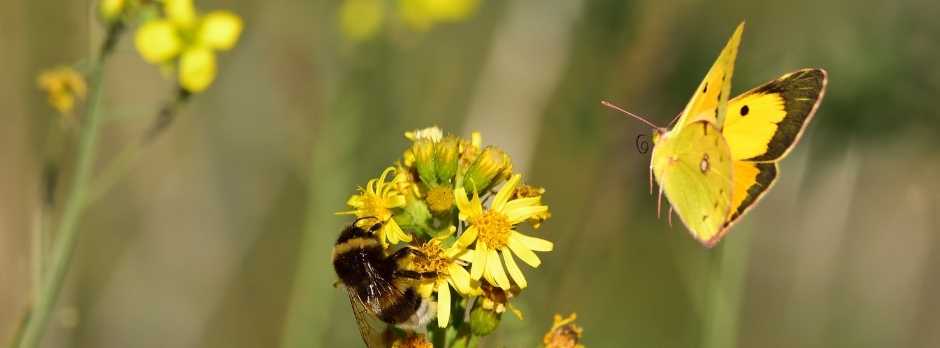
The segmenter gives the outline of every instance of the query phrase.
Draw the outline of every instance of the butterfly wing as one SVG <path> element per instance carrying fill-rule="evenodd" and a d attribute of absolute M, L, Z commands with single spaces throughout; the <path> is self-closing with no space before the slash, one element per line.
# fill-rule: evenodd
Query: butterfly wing
<path fill-rule="evenodd" d="M 827 79 L 826 71 L 820 69 L 804 69 L 784 75 L 777 79 L 744 93 L 730 101 L 724 125 L 722 131 L 731 149 L 733 159 L 741 161 L 761 162 L 778 161 L 785 156 L 799 139 L 817 109 L 825 90 Z"/>
<path fill-rule="evenodd" d="M 652 155 L 652 168 L 657 181 L 675 211 L 694 237 L 708 247 L 712 246 L 720 239 L 722 230 L 731 208 L 732 174 L 732 162 L 730 156 L 730 150 L 721 133 L 712 123 L 705 121 L 697 121 L 663 135 L 658 141 Z"/>
<path fill-rule="evenodd" d="M 783 76 L 742 94 L 729 102 L 728 110 L 722 132 L 730 148 L 733 165 L 734 188 L 732 195 L 732 208 L 724 229 L 728 228 L 756 204 L 774 183 L 778 173 L 777 162 L 784 158 L 797 142 L 817 109 L 824 94 L 827 81 L 827 73 L 821 69 L 803 69 Z"/>
<path fill-rule="evenodd" d="M 736 29 L 734 33 L 694 93 L 692 98 L 682 112 L 680 117 L 673 129 L 679 128 L 696 121 L 703 120 L 711 122 L 719 127 L 723 124 L 726 105 L 729 97 L 734 66 L 737 52 L 744 26 L 743 21 Z"/>

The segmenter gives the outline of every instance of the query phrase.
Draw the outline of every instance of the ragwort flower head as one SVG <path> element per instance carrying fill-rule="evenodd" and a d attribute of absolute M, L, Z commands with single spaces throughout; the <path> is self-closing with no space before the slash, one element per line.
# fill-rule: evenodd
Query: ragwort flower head
<path fill-rule="evenodd" d="M 191 0 L 166 0 L 163 4 L 163 18 L 153 19 L 140 26 L 135 35 L 135 44 L 142 57 L 150 63 L 178 69 L 178 82 L 181 87 L 192 93 L 203 92 L 214 80 L 217 73 L 215 52 L 230 50 L 236 43 L 242 30 L 243 24 L 239 16 L 229 11 L 218 10 L 202 15 L 198 14 Z"/>
<path fill-rule="evenodd" d="M 400 242 L 410 242 L 413 238 L 402 230 L 393 217 L 393 210 L 404 207 L 406 203 L 405 196 L 398 192 L 396 185 L 392 182 L 388 182 L 389 175 L 395 172 L 395 167 L 387 167 L 378 179 L 370 179 L 365 188 L 359 187 L 360 194 L 354 195 L 349 198 L 346 204 L 355 209 L 354 210 L 337 213 L 354 215 L 358 218 L 373 218 L 382 223 L 382 227 L 378 232 L 380 240 L 384 243 L 396 244 Z M 373 223 L 377 221 L 364 221 L 364 223 Z"/>
<path fill-rule="evenodd" d="M 444 249 L 440 239 L 431 239 L 415 249 L 420 256 L 412 259 L 411 267 L 417 272 L 424 273 L 432 272 L 438 275 L 434 278 L 422 280 L 418 287 L 418 292 L 422 297 L 429 298 L 432 292 L 437 292 L 437 318 L 438 326 L 442 328 L 448 325 L 451 309 L 451 295 L 450 288 L 452 287 L 460 294 L 468 294 L 471 290 L 470 275 L 456 255 L 462 250 L 453 247 Z"/>
<path fill-rule="evenodd" d="M 540 197 L 534 197 L 510 199 L 515 188 L 521 179 L 521 175 L 515 174 L 499 190 L 488 208 L 484 208 L 479 195 L 475 192 L 470 200 L 464 188 L 457 188 L 454 193 L 461 220 L 468 222 L 468 227 L 458 239 L 456 245 L 463 247 L 475 246 L 472 257 L 471 278 L 478 281 L 485 273 L 486 277 L 495 281 L 495 285 L 503 289 L 509 289 L 511 285 L 506 272 L 521 289 L 527 287 L 527 281 L 515 261 L 513 254 L 532 267 L 538 267 L 541 261 L 533 251 L 550 251 L 554 248 L 552 243 L 543 239 L 524 235 L 516 230 L 515 225 L 548 212 L 548 207 L 541 204 Z M 505 261 L 505 271 L 503 265 Z"/>
<path fill-rule="evenodd" d="M 521 183 L 521 175 L 514 174 L 509 154 L 494 146 L 483 146 L 480 134 L 474 131 L 468 139 L 445 133 L 435 126 L 406 132 L 405 137 L 412 143 L 395 163 L 349 199 L 347 204 L 354 209 L 341 213 L 367 218 L 363 224 L 381 222 L 383 227 L 376 232 L 388 254 L 397 253 L 406 248 L 411 252 L 397 264 L 413 274 L 403 281 L 411 285 L 421 297 L 435 305 L 434 310 L 439 328 L 453 327 L 466 340 L 471 335 L 484 336 L 496 329 L 504 312 L 509 311 L 521 319 L 523 314 L 511 305 L 509 299 L 519 295 L 529 284 L 516 262 L 516 257 L 532 267 L 538 267 L 541 261 L 534 251 L 551 251 L 554 245 L 549 241 L 519 233 L 519 225 L 526 223 L 536 227 L 550 217 L 548 206 L 542 203 L 543 188 Z M 411 337 L 411 328 L 398 327 L 405 330 L 405 337 Z M 439 339 L 432 330 L 435 342 Z M 438 333 L 453 332 L 449 329 Z"/>
<path fill-rule="evenodd" d="M 49 104 L 60 113 L 64 115 L 71 115 L 77 100 L 82 100 L 86 97 L 87 91 L 87 87 L 83 75 L 70 67 L 64 66 L 44 71 L 37 77 L 37 84 L 39 88 L 47 93 Z"/>

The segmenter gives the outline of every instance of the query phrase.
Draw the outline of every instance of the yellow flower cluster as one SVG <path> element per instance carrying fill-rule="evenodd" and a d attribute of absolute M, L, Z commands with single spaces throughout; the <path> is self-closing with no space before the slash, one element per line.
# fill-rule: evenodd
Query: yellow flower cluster
<path fill-rule="evenodd" d="M 68 115 L 72 113 L 77 100 L 82 100 L 86 97 L 87 87 L 83 75 L 70 67 L 60 67 L 42 72 L 37 79 L 38 87 L 47 93 L 49 104 L 56 110 L 64 115 Z"/>
<path fill-rule="evenodd" d="M 204 91 L 214 80 L 217 72 L 215 52 L 229 50 L 236 44 L 242 30 L 243 24 L 241 18 L 232 12 L 220 10 L 210 12 L 204 15 L 197 13 L 192 0 L 164 0 L 162 8 L 162 16 L 143 23 L 138 29 L 135 35 L 135 44 L 139 53 L 148 62 L 172 69 L 177 68 L 179 86 L 192 93 Z M 102 6 L 102 13 L 115 11 L 107 6 Z"/>
<path fill-rule="evenodd" d="M 461 21 L 473 15 L 478 8 L 479 0 L 399 0 L 395 1 L 395 8 L 385 8 L 388 2 L 384 0 L 344 0 L 339 10 L 340 27 L 343 34 L 352 41 L 362 41 L 374 37 L 386 22 L 402 23 L 411 30 L 422 32 L 430 30 L 436 23 L 453 23 Z M 394 15 L 388 14 L 394 11 Z"/>
<path fill-rule="evenodd" d="M 507 301 L 527 287 L 528 283 L 515 258 L 532 267 L 538 267 L 542 260 L 534 253 L 553 250 L 553 242 L 521 233 L 519 227 L 524 224 L 537 227 L 550 216 L 548 206 L 542 203 L 543 188 L 522 184 L 522 175 L 513 172 L 510 156 L 497 147 L 482 146 L 481 136 L 476 132 L 468 139 L 444 134 L 437 126 L 405 133 L 405 137 L 412 143 L 395 165 L 384 170 L 379 177 L 371 180 L 346 202 L 353 209 L 338 213 L 378 219 L 384 224 L 376 233 L 389 252 L 404 247 L 415 251 L 406 261 L 405 267 L 422 274 L 433 273 L 436 277 L 416 281 L 418 292 L 423 298 L 436 299 L 438 327 L 447 327 L 455 313 L 462 317 L 465 309 L 481 314 L 477 316 L 496 320 L 480 320 L 488 329 L 473 328 L 474 319 L 469 324 L 474 333 L 487 334 L 498 322 L 498 316 L 508 308 L 520 315 Z M 452 301 L 452 289 L 461 297 Z M 480 301 L 470 301 L 477 296 Z"/>

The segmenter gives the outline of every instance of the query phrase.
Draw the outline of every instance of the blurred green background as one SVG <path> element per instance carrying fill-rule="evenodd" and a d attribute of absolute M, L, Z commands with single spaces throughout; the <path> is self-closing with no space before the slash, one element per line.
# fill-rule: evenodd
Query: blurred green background
<path fill-rule="evenodd" d="M 337 18 L 342 1 L 196 1 L 201 9 L 229 8 L 243 16 L 246 28 L 236 49 L 221 55 L 217 82 L 187 106 L 167 134 L 145 150 L 131 173 L 85 214 L 76 259 L 44 345 L 50 347 L 322 347 L 360 344 L 344 291 L 334 288 L 329 249 L 347 218 L 334 216 L 357 186 L 374 177 L 408 146 L 403 131 L 434 125 L 464 136 L 479 129 L 485 143 L 505 148 L 527 180 L 544 187 L 553 216 L 537 234 L 556 243 L 539 268 L 524 270 L 531 286 L 515 303 L 526 315 L 524 322 L 507 315 L 498 331 L 483 342 L 488 347 L 530 347 L 540 340 L 554 313 L 577 312 L 588 347 L 940 347 L 940 136 L 936 104 L 940 89 L 940 8 L 935 1 L 658 1 L 481 1 L 473 16 L 418 32 L 389 22 L 372 39 L 355 42 L 344 37 Z M 656 218 L 655 197 L 648 194 L 648 155 L 636 152 L 634 139 L 650 130 L 599 105 L 605 98 L 664 125 L 680 110 L 739 21 L 747 21 L 734 79 L 734 94 L 801 67 L 821 67 L 829 70 L 829 90 L 803 141 L 782 164 L 777 187 L 713 250 L 704 249 L 681 227 Z M 91 1 L 0 1 L 0 62 L 6 77 L 0 87 L 0 198 L 0 342 L 8 341 L 30 299 L 29 229 L 36 225 L 44 138 L 55 116 L 34 83 L 41 69 L 83 60 L 102 38 Z M 105 115 L 99 158 L 106 162 L 148 126 L 155 111 L 172 93 L 172 83 L 140 58 L 126 35 L 106 70 Z M 385 1 L 392 21 L 397 1 Z"/>

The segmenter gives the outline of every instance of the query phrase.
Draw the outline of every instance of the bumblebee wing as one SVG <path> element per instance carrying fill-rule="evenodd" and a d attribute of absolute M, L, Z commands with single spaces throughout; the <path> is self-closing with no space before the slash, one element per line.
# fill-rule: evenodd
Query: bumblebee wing
<path fill-rule="evenodd" d="M 346 288 L 361 337 L 368 348 L 379 348 L 388 347 L 390 342 L 388 342 L 384 334 L 385 328 L 385 324 L 380 321 L 369 309 L 374 307 L 366 304 L 353 290 Z M 378 328 L 383 326 L 383 330 Z"/>

